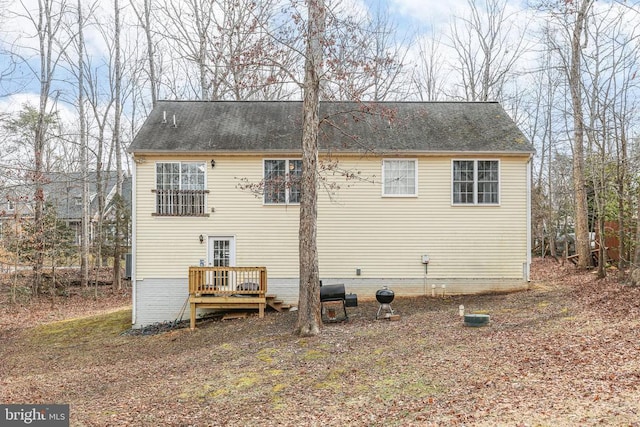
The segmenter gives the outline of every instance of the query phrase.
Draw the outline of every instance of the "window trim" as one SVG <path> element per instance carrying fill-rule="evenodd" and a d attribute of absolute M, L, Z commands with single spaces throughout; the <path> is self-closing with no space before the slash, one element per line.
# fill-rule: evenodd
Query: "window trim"
<path fill-rule="evenodd" d="M 154 162 L 154 187 L 151 191 L 154 195 L 155 206 L 151 216 L 160 217 L 180 217 L 184 218 L 205 217 L 209 217 L 208 208 L 208 197 L 209 191 L 207 187 L 208 180 L 207 171 L 207 162 L 203 160 L 189 160 L 185 161 L 177 160 L 169 160 L 165 161 L 158 161 Z M 178 164 L 180 177 L 179 182 L 180 189 L 176 190 L 180 193 L 197 192 L 201 192 L 203 199 L 202 213 L 179 214 L 165 213 L 159 213 L 158 204 L 158 164 Z M 186 190 L 182 188 L 182 164 L 189 164 L 202 165 L 204 177 L 202 190 Z"/>
<path fill-rule="evenodd" d="M 263 206 L 281 206 L 300 205 L 300 202 L 291 202 L 290 199 L 291 192 L 288 183 L 290 179 L 290 173 L 287 171 L 290 171 L 289 162 L 293 161 L 297 161 L 301 162 L 300 170 L 302 175 L 302 158 L 291 157 L 277 158 L 263 158 L 262 165 L 263 193 L 262 202 Z M 269 161 L 285 161 L 285 182 L 287 183 L 285 187 L 285 201 L 280 203 L 276 202 L 267 202 L 266 199 L 266 181 L 265 183 L 266 163 Z M 302 176 L 300 174 L 300 179 Z"/>
<path fill-rule="evenodd" d="M 382 172 L 381 174 L 382 178 L 382 186 L 381 193 L 382 197 L 387 198 L 414 198 L 418 197 L 419 192 L 418 188 L 419 176 L 419 162 L 417 158 L 383 158 L 381 166 Z M 387 194 L 385 191 L 386 185 L 385 166 L 385 162 L 394 162 L 399 162 L 401 161 L 406 162 L 414 162 L 414 194 Z"/>
<path fill-rule="evenodd" d="M 451 184 L 450 188 L 451 206 L 501 206 L 501 194 L 502 188 L 501 184 L 502 180 L 501 173 L 501 160 L 494 158 L 451 158 L 450 179 Z M 498 172 L 497 184 L 498 186 L 497 193 L 497 202 L 493 203 L 482 203 L 478 202 L 478 163 L 484 161 L 497 162 Z M 454 166 L 455 162 L 461 162 L 464 161 L 473 161 L 473 203 L 455 202 L 454 185 Z"/>

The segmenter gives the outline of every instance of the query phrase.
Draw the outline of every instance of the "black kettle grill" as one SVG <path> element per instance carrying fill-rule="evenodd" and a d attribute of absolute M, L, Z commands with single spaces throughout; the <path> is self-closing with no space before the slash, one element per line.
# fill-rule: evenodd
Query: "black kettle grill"
<path fill-rule="evenodd" d="M 394 292 L 386 287 L 386 286 L 376 292 L 376 300 L 380 303 L 378 311 L 376 315 L 377 320 L 380 316 L 380 315 L 383 310 L 386 312 L 384 316 L 389 317 L 394 314 L 394 312 L 390 304 L 394 299 Z"/>

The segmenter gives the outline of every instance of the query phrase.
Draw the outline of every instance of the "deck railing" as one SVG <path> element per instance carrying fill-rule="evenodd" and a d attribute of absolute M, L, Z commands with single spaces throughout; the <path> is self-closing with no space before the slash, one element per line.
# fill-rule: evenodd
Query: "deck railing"
<path fill-rule="evenodd" d="M 267 291 L 267 276 L 265 267 L 189 267 L 189 293 L 193 296 L 222 296 L 239 295 L 260 296 L 264 297 Z"/>

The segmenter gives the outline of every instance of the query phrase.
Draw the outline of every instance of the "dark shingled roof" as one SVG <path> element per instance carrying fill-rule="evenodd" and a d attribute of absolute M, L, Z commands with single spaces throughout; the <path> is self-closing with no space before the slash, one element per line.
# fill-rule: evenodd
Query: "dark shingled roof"
<path fill-rule="evenodd" d="M 55 207 L 59 218 L 69 220 L 82 219 L 82 206 L 81 202 L 82 194 L 82 174 L 78 172 L 72 172 L 70 173 L 50 173 L 45 176 L 47 182 L 43 184 L 45 197 L 46 202 L 52 203 Z M 98 200 L 95 196 L 97 191 L 97 173 L 92 171 L 88 173 L 89 195 L 91 199 L 90 211 L 92 215 L 97 212 L 98 206 Z M 105 193 L 109 193 L 116 184 L 116 172 L 103 171 L 102 176 Z"/>
<path fill-rule="evenodd" d="M 340 152 L 374 151 L 382 153 L 399 152 L 415 152 L 534 153 L 533 147 L 500 105 L 495 102 L 389 102 L 378 103 L 322 102 L 320 110 L 321 126 L 319 141 L 319 149 Z M 299 152 L 301 144 L 302 101 L 160 101 L 151 113 L 129 148 L 133 154 L 154 153 L 271 152 Z"/>

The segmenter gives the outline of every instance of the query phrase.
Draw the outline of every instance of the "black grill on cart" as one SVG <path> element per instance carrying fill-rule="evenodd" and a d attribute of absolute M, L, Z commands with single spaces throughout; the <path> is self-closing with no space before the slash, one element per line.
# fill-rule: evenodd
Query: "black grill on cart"
<path fill-rule="evenodd" d="M 324 315 L 330 321 L 336 321 L 338 320 L 334 304 L 325 304 L 328 303 L 341 303 L 342 308 L 344 315 L 344 320 L 348 320 L 348 317 L 346 307 L 357 307 L 357 294 L 346 294 L 344 284 L 322 285 L 322 281 L 320 281 L 320 297 L 323 319 L 324 322 Z"/>

